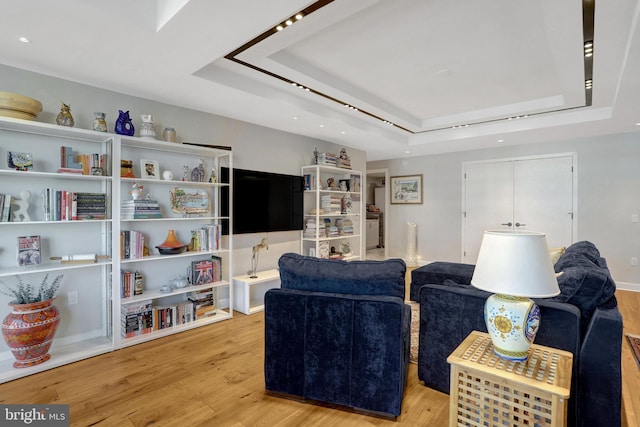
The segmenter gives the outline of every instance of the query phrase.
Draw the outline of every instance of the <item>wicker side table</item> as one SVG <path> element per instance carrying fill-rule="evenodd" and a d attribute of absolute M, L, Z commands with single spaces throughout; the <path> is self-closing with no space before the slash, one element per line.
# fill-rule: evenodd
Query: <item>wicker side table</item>
<path fill-rule="evenodd" d="M 447 359 L 451 366 L 450 407 L 449 426 L 566 426 L 567 400 L 570 394 L 572 363 L 572 353 L 535 344 L 531 347 L 528 360 L 524 362 L 514 362 L 503 359 L 495 355 L 489 334 L 473 331 Z"/>

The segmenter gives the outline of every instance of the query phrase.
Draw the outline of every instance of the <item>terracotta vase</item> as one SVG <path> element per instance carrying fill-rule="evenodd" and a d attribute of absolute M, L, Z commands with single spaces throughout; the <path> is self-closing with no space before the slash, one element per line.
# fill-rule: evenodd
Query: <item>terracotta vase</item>
<path fill-rule="evenodd" d="M 16 368 L 30 367 L 47 361 L 50 357 L 49 351 L 60 320 L 60 315 L 58 310 L 53 304 L 55 297 L 49 300 L 39 302 L 24 304 L 9 303 L 13 310 L 4 318 L 2 325 L 2 336 L 16 359 L 13 365 Z"/>

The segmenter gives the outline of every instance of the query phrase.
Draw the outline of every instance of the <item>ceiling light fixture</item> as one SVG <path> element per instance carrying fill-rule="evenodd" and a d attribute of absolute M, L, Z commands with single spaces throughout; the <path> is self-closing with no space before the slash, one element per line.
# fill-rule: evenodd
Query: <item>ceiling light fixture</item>
<path fill-rule="evenodd" d="M 244 61 L 238 58 L 239 55 L 278 32 L 330 4 L 336 0 L 316 0 L 305 8 L 274 27 L 248 41 L 238 48 L 223 57 L 229 60 L 305 90 L 321 97 L 329 101 L 341 104 L 350 108 L 344 101 L 325 93 L 299 85 L 286 77 Z M 593 0 L 582 0 L 583 24 L 583 49 L 585 73 L 585 81 L 593 78 L 593 56 L 594 18 L 595 14 Z M 501 117 L 450 127 L 433 128 L 425 130 L 412 130 L 398 124 L 393 123 L 376 114 L 353 107 L 353 110 L 386 124 L 405 131 L 411 134 L 419 134 L 450 129 L 456 129 L 473 125 L 478 125 L 528 117 L 529 115 L 510 117 Z M 590 106 L 592 105 L 592 94 L 591 87 L 585 87 L 585 104 L 583 105 L 538 112 L 531 114 L 536 116 Z M 445 68 L 435 71 L 439 75 L 447 76 L 451 74 L 451 70 Z"/>
<path fill-rule="evenodd" d="M 20 36 L 16 39 L 19 39 L 17 40 L 23 43 L 30 43 L 30 40 L 25 36 Z"/>

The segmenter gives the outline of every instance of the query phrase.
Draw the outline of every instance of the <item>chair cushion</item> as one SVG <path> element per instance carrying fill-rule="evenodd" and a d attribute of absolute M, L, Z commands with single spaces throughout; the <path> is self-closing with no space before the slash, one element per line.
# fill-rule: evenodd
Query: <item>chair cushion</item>
<path fill-rule="evenodd" d="M 405 295 L 405 281 L 406 265 L 402 259 L 390 259 L 382 261 L 351 261 L 333 260 L 304 256 L 292 253 L 285 253 L 279 260 L 279 265 L 282 289 L 292 289 L 305 291 L 335 293 L 342 294 L 395 296 L 404 299 Z"/>

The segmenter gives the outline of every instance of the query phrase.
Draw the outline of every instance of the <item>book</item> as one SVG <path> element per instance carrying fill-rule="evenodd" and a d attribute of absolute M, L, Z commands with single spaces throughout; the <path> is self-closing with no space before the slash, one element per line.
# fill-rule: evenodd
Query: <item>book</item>
<path fill-rule="evenodd" d="M 12 196 L 9 194 L 4 194 L 3 204 L 3 208 L 0 212 L 0 222 L 9 222 L 11 218 L 10 219 L 11 204 Z"/>
<path fill-rule="evenodd" d="M 199 285 L 213 282 L 213 260 L 201 260 L 199 261 L 192 261 L 192 276 L 192 285 Z"/>
<path fill-rule="evenodd" d="M 17 261 L 19 266 L 37 265 L 41 263 L 41 254 L 40 235 L 33 235 L 31 236 L 21 236 L 17 237 Z"/>

